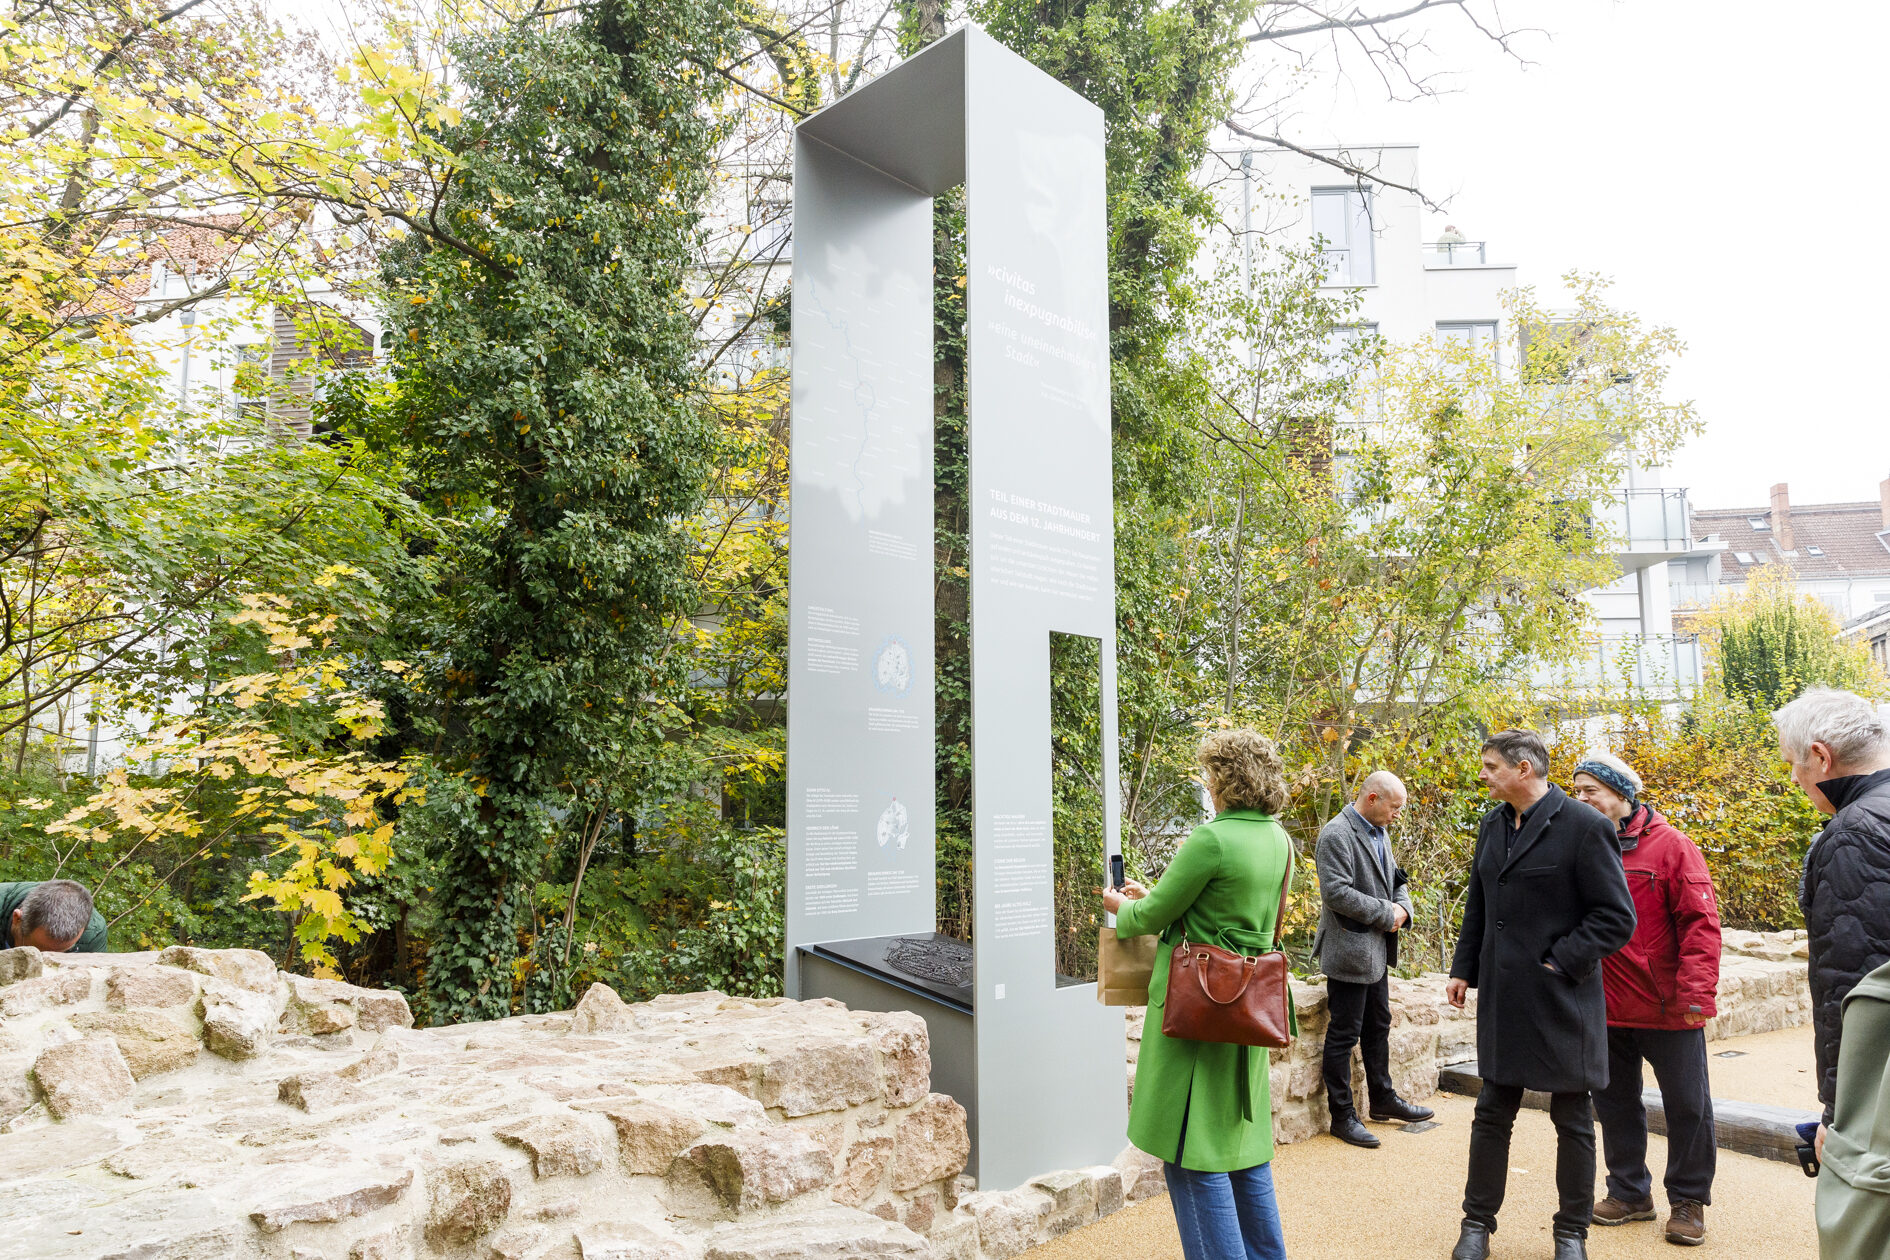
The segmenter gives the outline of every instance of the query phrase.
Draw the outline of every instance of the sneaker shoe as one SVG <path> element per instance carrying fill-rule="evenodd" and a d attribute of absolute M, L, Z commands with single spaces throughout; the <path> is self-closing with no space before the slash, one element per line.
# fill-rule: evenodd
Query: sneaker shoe
<path fill-rule="evenodd" d="M 1615 1226 L 1630 1222 L 1655 1220 L 1657 1216 L 1654 1201 L 1650 1198 L 1639 1203 L 1629 1203 L 1610 1195 L 1594 1206 L 1592 1217 L 1592 1224 L 1603 1226 Z"/>
<path fill-rule="evenodd" d="M 1681 1200 L 1673 1202 L 1665 1233 L 1666 1241 L 1675 1245 L 1692 1246 L 1701 1245 L 1705 1239 L 1704 1207 L 1700 1202 L 1689 1200 Z"/>

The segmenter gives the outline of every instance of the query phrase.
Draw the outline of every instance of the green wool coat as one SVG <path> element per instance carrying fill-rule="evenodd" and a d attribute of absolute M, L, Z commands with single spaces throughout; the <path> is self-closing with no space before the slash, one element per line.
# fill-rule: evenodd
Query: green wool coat
<path fill-rule="evenodd" d="M 1171 953 L 1181 936 L 1251 955 L 1271 948 L 1282 883 L 1291 876 L 1291 841 L 1273 816 L 1252 810 L 1229 810 L 1192 832 L 1147 897 L 1125 903 L 1117 914 L 1117 937 L 1163 934 L 1156 957 L 1127 1133 L 1136 1148 L 1194 1171 L 1221 1172 L 1245 1169 L 1269 1162 L 1273 1152 L 1268 1053 L 1263 1049 L 1167 1038 L 1161 1031 Z"/>

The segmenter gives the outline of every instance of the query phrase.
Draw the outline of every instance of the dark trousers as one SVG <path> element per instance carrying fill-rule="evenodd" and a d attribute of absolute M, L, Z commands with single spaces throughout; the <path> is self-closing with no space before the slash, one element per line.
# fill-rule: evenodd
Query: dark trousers
<path fill-rule="evenodd" d="M 1651 1177 L 1646 1161 L 1648 1131 L 1646 1111 L 1642 1101 L 1643 1059 L 1652 1065 L 1664 1108 L 1668 1148 L 1664 1187 L 1670 1204 L 1685 1199 L 1708 1205 L 1716 1164 L 1716 1136 L 1703 1029 L 1657 1030 L 1610 1027 L 1609 1036 L 1609 1086 L 1594 1096 L 1595 1113 L 1601 1126 L 1609 1195 L 1625 1202 L 1638 1203 L 1651 1198 Z"/>
<path fill-rule="evenodd" d="M 1334 1121 L 1356 1111 L 1352 1090 L 1351 1056 L 1354 1046 L 1362 1046 L 1362 1056 L 1371 1103 L 1386 1103 L 1395 1093 L 1389 1069 L 1389 1035 L 1391 1016 L 1387 975 L 1373 984 L 1328 980 L 1329 1021 L 1323 1050 L 1322 1069 L 1330 1113 Z"/>
<path fill-rule="evenodd" d="M 1495 1232 L 1498 1213 L 1505 1195 L 1511 1137 L 1524 1089 L 1485 1082 L 1477 1101 L 1470 1136 L 1469 1169 L 1463 1207 L 1465 1217 Z M 1551 1094 L 1550 1117 L 1557 1131 L 1556 1181 L 1560 1205 L 1552 1220 L 1555 1234 L 1585 1238 L 1592 1218 L 1596 1161 L 1594 1126 L 1589 1093 Z"/>

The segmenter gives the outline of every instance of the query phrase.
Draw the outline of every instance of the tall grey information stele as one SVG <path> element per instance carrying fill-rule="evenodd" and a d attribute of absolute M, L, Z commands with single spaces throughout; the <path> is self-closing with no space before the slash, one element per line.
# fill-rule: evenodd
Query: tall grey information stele
<path fill-rule="evenodd" d="M 917 1010 L 931 1028 L 934 1086 L 967 1106 L 973 1134 L 972 1169 L 985 1189 L 1009 1188 L 1045 1172 L 1108 1162 L 1126 1141 L 1123 1012 L 1098 1005 L 1093 987 L 1057 976 L 1054 943 L 1049 651 L 1053 632 L 1099 640 L 1105 851 L 1118 852 L 1113 558 L 1103 121 L 1098 109 L 974 27 L 950 36 L 800 124 L 795 135 L 788 762 L 787 989 L 795 997 L 834 996 L 857 1008 Z M 935 935 L 933 396 L 933 198 L 962 183 L 966 189 L 968 249 L 963 291 L 968 346 L 975 953 Z"/>

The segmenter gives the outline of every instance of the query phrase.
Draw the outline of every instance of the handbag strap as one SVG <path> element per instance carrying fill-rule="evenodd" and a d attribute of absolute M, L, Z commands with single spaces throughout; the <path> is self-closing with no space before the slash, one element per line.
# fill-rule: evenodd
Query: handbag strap
<path fill-rule="evenodd" d="M 1282 881 L 1275 923 L 1271 933 L 1271 946 L 1273 951 L 1279 950 L 1286 911 L 1293 863 L 1293 854 L 1292 843 L 1289 838 L 1287 859 L 1282 875 Z"/>

